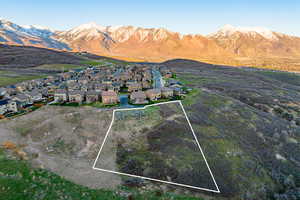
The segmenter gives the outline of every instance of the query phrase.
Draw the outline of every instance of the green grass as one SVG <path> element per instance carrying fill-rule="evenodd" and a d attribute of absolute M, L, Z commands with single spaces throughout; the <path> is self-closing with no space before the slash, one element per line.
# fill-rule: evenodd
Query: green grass
<path fill-rule="evenodd" d="M 187 86 L 196 85 L 202 85 L 206 83 L 220 81 L 215 79 L 203 77 L 188 73 L 185 74 L 181 74 L 177 76 L 176 75 L 176 80 L 180 81 L 183 84 Z"/>
<path fill-rule="evenodd" d="M 20 75 L 13 72 L 5 71 L 0 71 L 0 87 L 6 86 L 9 85 L 14 85 L 14 84 L 29 80 L 39 79 L 40 78 L 44 78 L 48 76 L 46 75 Z"/>
<path fill-rule="evenodd" d="M 123 61 L 116 60 L 110 59 L 108 59 L 108 62 L 110 62 L 114 64 L 123 65 L 127 64 L 127 62 Z"/>
<path fill-rule="evenodd" d="M 67 102 L 63 103 L 53 103 L 49 105 L 58 106 L 65 106 L 76 107 L 80 106 L 80 104 L 75 102 Z"/>
<path fill-rule="evenodd" d="M 169 97 L 171 98 L 162 98 L 157 100 L 151 101 L 149 101 L 149 104 L 155 104 L 160 103 L 173 101 L 178 100 L 180 100 L 174 97 Z"/>
<path fill-rule="evenodd" d="M 184 78 L 180 77 L 182 78 L 177 78 L 176 80 L 180 81 L 182 84 L 187 85 L 193 85 L 191 84 L 195 83 L 192 79 Z"/>
<path fill-rule="evenodd" d="M 82 61 L 82 64 L 91 65 L 93 66 L 106 64 L 107 63 L 103 60 L 85 60 L 87 61 Z"/>
<path fill-rule="evenodd" d="M 82 200 L 95 200 L 99 199 L 104 200 L 124 200 L 129 199 L 119 195 L 116 191 L 100 189 L 92 189 L 79 185 L 73 183 L 53 173 L 46 170 L 33 168 L 25 161 L 12 159 L 8 159 L 3 149 L 0 148 L 0 200 L 41 200 L 39 199 L 47 200 L 59 199 Z M 186 197 L 168 193 L 158 193 L 155 191 L 145 191 L 142 193 L 134 188 L 121 187 L 117 190 L 131 193 L 134 200 L 141 200 L 145 199 L 150 200 L 162 200 L 166 199 L 183 200 L 195 200 L 199 198 Z"/>
<path fill-rule="evenodd" d="M 20 135 L 25 137 L 25 136 L 29 134 L 31 130 L 31 127 L 15 127 L 16 132 L 20 134 Z"/>
<path fill-rule="evenodd" d="M 15 113 L 10 113 L 5 115 L 5 117 L 10 118 L 12 118 L 26 114 L 28 112 L 25 110 L 21 110 Z"/>
<path fill-rule="evenodd" d="M 86 106 L 90 106 L 98 108 L 105 108 L 116 107 L 120 105 L 119 103 L 115 104 L 102 104 L 104 103 L 97 101 L 99 102 L 89 103 L 90 104 L 84 103 L 80 104 L 75 102 L 71 102 L 59 103 L 53 103 L 49 105 L 58 106 L 66 106 L 75 107 Z"/>
<path fill-rule="evenodd" d="M 284 72 L 280 72 L 264 71 L 258 71 L 254 73 L 257 73 L 263 75 L 276 80 L 295 85 L 300 85 L 300 75 L 294 74 L 295 73 Z"/>
<path fill-rule="evenodd" d="M 35 69 L 41 69 L 52 70 L 67 71 L 68 71 L 72 69 L 81 69 L 85 68 L 83 66 L 68 64 L 47 64 L 39 66 Z"/>
<path fill-rule="evenodd" d="M 98 108 L 105 108 L 116 107 L 120 105 L 119 103 L 115 104 L 102 104 L 104 103 L 97 101 L 99 102 L 96 102 L 88 104 L 83 104 L 83 106 L 90 106 Z"/>
<path fill-rule="evenodd" d="M 193 88 L 192 91 L 189 92 L 183 100 L 184 101 L 182 101 L 185 106 L 190 106 L 194 104 L 198 101 L 198 97 L 197 97 L 200 93 L 201 95 L 201 93 L 200 89 L 197 88 Z"/>
<path fill-rule="evenodd" d="M 147 109 L 143 109 L 145 110 L 145 114 L 147 115 L 151 115 L 150 116 L 155 114 L 158 115 L 159 113 L 160 108 L 157 106 L 153 106 L 149 107 L 145 108 Z"/>
<path fill-rule="evenodd" d="M 97 60 L 93 60 L 89 59 L 89 60 L 82 61 L 82 64 L 90 65 L 94 66 L 101 65 L 112 64 L 123 65 L 127 63 L 124 61 L 120 61 L 112 59 L 106 58 L 102 58 L 104 59 Z"/>
<path fill-rule="evenodd" d="M 221 96 L 214 95 L 211 95 L 207 96 L 208 97 L 202 99 L 203 103 L 206 105 L 217 108 L 218 107 L 225 105 L 228 102 L 224 101 L 226 100 L 220 97 Z"/>
<path fill-rule="evenodd" d="M 0 183 L 1 187 L 0 190 L 0 199 L 13 200 L 37 200 L 41 199 L 45 200 L 60 199 L 102 199 L 106 200 L 113 199 L 122 199 L 121 197 L 116 195 L 113 191 L 99 190 L 94 190 L 78 185 L 72 183 L 52 173 L 45 170 L 37 169 L 33 169 L 24 161 L 15 160 L 7 159 L 4 155 L 2 150 L 0 154 L 1 161 L 0 159 Z"/>
<path fill-rule="evenodd" d="M 176 97 L 168 98 L 164 98 L 152 101 L 147 102 L 149 103 L 141 104 L 135 104 L 129 101 L 128 103 L 131 105 L 133 105 L 141 107 L 148 105 L 150 105 L 160 103 L 174 101 L 183 99 L 181 97 L 175 96 Z"/>

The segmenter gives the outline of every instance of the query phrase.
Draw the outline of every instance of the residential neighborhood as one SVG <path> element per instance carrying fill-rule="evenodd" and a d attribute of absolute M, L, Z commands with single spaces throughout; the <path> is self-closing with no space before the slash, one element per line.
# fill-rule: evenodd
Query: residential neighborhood
<path fill-rule="evenodd" d="M 181 98 L 184 94 L 183 85 L 175 79 L 172 78 L 173 72 L 164 65 L 154 65 L 132 64 L 124 66 L 115 64 L 104 66 L 88 66 L 83 69 L 72 70 L 55 75 L 51 75 L 46 78 L 27 81 L 12 85 L 0 88 L 0 115 L 4 117 L 9 116 L 37 105 L 43 105 L 47 104 L 54 105 L 91 105 L 96 102 L 103 106 L 119 106 L 123 103 L 120 101 L 121 96 L 127 98 L 126 102 L 131 105 L 143 105 L 162 100 L 169 100 Z"/>

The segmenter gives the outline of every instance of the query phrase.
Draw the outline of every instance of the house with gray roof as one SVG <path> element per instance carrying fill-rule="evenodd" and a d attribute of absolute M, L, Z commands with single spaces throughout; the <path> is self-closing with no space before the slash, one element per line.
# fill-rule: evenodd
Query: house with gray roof
<path fill-rule="evenodd" d="M 130 101 L 134 104 L 145 104 L 149 102 L 145 99 L 147 98 L 145 92 L 141 91 L 136 91 L 138 92 L 132 92 L 130 95 Z"/>
<path fill-rule="evenodd" d="M 92 91 L 87 91 L 86 94 L 86 103 L 91 103 L 96 102 L 100 100 L 100 92 Z"/>
<path fill-rule="evenodd" d="M 82 103 L 84 100 L 85 96 L 85 92 L 78 90 L 73 90 L 75 91 L 70 91 L 68 94 L 69 98 L 69 102 L 78 103 Z"/>

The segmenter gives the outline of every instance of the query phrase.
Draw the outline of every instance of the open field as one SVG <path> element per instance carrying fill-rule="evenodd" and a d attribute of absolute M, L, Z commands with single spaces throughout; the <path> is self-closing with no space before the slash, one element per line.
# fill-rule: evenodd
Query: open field
<path fill-rule="evenodd" d="M 84 66 L 69 64 L 45 64 L 43 65 L 37 66 L 35 69 L 53 70 L 64 71 L 68 71 L 72 69 L 82 69 L 83 67 Z"/>
<path fill-rule="evenodd" d="M 83 61 L 82 60 L 82 64 L 95 66 L 98 65 L 106 65 L 111 63 L 121 65 L 123 65 L 127 63 L 124 61 L 113 59 L 107 58 L 103 58 L 101 59 L 91 59 Z"/>
<path fill-rule="evenodd" d="M 47 77 L 47 75 L 41 75 L 43 74 L 38 75 L 34 75 L 26 74 L 25 75 L 19 74 L 15 72 L 7 71 L 0 71 L 0 87 L 3 86 L 12 85 L 21 82 L 29 80 L 37 79 Z"/>

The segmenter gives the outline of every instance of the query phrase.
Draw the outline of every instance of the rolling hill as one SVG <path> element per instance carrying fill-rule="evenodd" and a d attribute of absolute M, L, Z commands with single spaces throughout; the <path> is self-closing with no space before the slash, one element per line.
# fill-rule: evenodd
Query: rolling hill
<path fill-rule="evenodd" d="M 4 69 L 19 68 L 25 68 L 38 66 L 44 64 L 80 64 L 84 59 L 70 52 L 65 52 L 57 51 L 49 49 L 29 46 L 24 46 L 6 45 L 0 44 L 0 68 Z"/>

